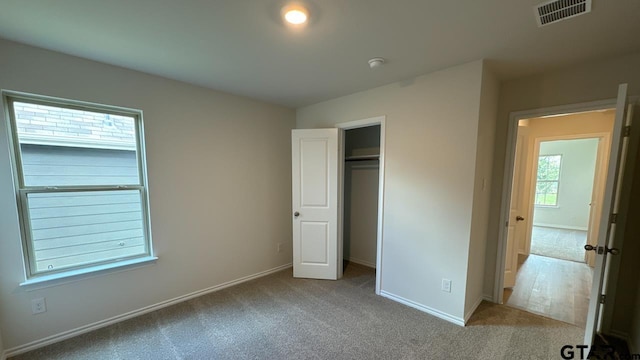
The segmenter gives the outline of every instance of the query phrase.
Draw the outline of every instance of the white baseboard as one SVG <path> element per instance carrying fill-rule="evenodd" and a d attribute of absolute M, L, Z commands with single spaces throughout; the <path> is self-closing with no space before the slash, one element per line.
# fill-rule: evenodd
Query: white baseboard
<path fill-rule="evenodd" d="M 492 295 L 483 294 L 482 299 L 489 302 L 496 303 L 498 303 L 497 302 Z"/>
<path fill-rule="evenodd" d="M 584 227 L 565 225 L 552 224 L 540 223 L 534 223 L 533 226 L 549 228 L 553 228 L 571 230 L 586 231 L 589 229 L 585 227 Z"/>
<path fill-rule="evenodd" d="M 380 295 L 387 298 L 397 302 L 416 309 L 434 316 L 452 323 L 461 326 L 465 326 L 465 322 L 463 318 L 456 317 L 441 311 L 432 308 L 412 301 L 396 295 L 389 293 L 385 291 L 381 291 Z"/>
<path fill-rule="evenodd" d="M 476 301 L 471 308 L 464 316 L 464 323 L 466 326 L 466 324 L 478 307 L 484 299 L 484 296 L 480 296 Z"/>
<path fill-rule="evenodd" d="M 207 294 L 214 292 L 277 272 L 292 267 L 291 263 L 284 265 L 220 284 L 171 299 L 106 319 L 50 336 L 22 345 L 5 350 L 0 359 L 5 360 L 5 358 L 20 354 L 58 342 L 92 331 L 126 320 L 154 311 L 179 303 Z"/>
<path fill-rule="evenodd" d="M 351 262 L 358 264 L 375 269 L 376 268 L 376 264 L 363 260 L 351 257 L 347 259 L 350 263 Z"/>

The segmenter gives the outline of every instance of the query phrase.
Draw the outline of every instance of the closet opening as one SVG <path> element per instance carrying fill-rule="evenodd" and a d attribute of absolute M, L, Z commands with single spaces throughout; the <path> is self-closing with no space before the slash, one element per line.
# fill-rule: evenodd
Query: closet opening
<path fill-rule="evenodd" d="M 380 171 L 381 165 L 381 124 L 345 129 L 343 141 L 344 147 L 343 188 L 342 231 L 343 247 L 342 245 L 344 271 L 349 272 L 360 266 L 376 269 L 378 262 L 380 233 L 382 228 L 380 222 L 381 180 Z M 378 293 L 379 286 L 375 286 Z"/>

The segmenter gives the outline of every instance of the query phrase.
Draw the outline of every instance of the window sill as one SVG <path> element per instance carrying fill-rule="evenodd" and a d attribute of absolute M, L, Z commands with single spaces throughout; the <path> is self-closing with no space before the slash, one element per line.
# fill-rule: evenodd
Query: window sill
<path fill-rule="evenodd" d="M 148 265 L 155 263 L 158 258 L 154 256 L 139 258 L 95 266 L 47 275 L 40 276 L 32 278 L 20 283 L 20 287 L 22 287 L 29 291 L 55 286 L 94 277 L 128 270 Z"/>

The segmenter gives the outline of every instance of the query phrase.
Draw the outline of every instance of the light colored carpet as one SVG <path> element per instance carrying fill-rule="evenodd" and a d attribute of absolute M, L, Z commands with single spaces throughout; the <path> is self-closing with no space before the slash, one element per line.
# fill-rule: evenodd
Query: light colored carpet
<path fill-rule="evenodd" d="M 345 272 L 345 278 L 339 281 L 293 279 L 291 270 L 284 271 L 160 310 L 12 358 L 16 360 L 29 359 L 544 359 L 559 358 L 561 347 L 566 344 L 581 344 L 584 332 L 577 327 L 508 307 L 487 303 L 481 305 L 466 327 L 458 326 L 374 294 L 375 271 L 350 263 Z"/>
<path fill-rule="evenodd" d="M 585 263 L 585 252 L 584 247 L 587 235 L 586 231 L 560 229 L 534 226 L 532 231 L 531 246 L 531 253 L 544 256 L 567 260 L 581 262 Z"/>

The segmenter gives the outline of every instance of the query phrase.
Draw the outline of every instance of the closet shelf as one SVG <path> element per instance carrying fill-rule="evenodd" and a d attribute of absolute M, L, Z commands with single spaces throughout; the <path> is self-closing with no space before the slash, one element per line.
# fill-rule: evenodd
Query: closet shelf
<path fill-rule="evenodd" d="M 379 160 L 379 155 L 375 154 L 377 155 L 367 155 L 353 156 L 349 156 L 345 158 L 345 161 L 360 161 L 375 160 Z"/>

